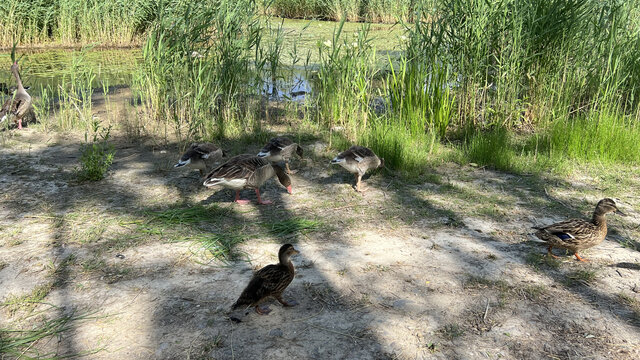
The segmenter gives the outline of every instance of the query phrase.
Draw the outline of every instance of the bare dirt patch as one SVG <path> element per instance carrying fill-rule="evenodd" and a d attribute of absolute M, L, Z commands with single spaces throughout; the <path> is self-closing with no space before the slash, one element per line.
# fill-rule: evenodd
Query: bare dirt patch
<path fill-rule="evenodd" d="M 179 155 L 175 147 L 134 144 L 116 133 L 116 160 L 106 179 L 95 183 L 78 183 L 73 180 L 82 136 L 52 136 L 30 128 L 16 135 L 0 152 L 0 214 L 0 279 L 0 328 L 28 328 L 38 311 L 42 320 L 71 313 L 92 315 L 74 323 L 56 339 L 35 343 L 41 353 L 84 354 L 89 358 L 338 359 L 477 359 L 568 359 L 579 358 L 636 359 L 640 356 L 640 251 L 638 247 L 638 178 L 627 177 L 629 187 L 611 189 L 606 179 L 596 176 L 580 178 L 585 187 L 573 187 L 572 180 L 516 176 L 448 163 L 437 169 L 437 183 L 425 182 L 410 185 L 392 174 L 377 173 L 364 180 L 368 190 L 363 196 L 352 190 L 353 177 L 327 163 L 334 153 L 323 146 L 308 146 L 309 157 L 295 164 L 293 196 L 272 181 L 264 189 L 264 197 L 274 201 L 274 206 L 234 205 L 229 190 L 212 191 L 202 187 L 197 172 L 174 171 L 170 165 Z M 527 241 L 530 227 L 572 216 L 588 216 L 598 198 L 618 196 L 629 218 L 610 218 L 610 236 L 603 244 L 585 253 L 592 263 L 578 263 L 568 254 L 557 262 L 544 258 L 545 249 Z M 279 243 L 294 242 L 302 254 L 293 259 L 298 274 L 284 295 L 301 303 L 290 309 L 273 302 L 270 316 L 249 313 L 239 325 L 229 321 L 227 311 L 256 268 L 275 262 Z M 255 143 L 244 152 L 257 152 L 263 144 Z M 253 192 L 244 191 L 242 195 L 255 200 Z"/>

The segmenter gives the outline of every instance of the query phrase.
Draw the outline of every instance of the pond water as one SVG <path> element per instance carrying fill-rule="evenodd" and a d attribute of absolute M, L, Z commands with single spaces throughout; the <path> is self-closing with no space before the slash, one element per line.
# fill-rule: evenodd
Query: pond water
<path fill-rule="evenodd" d="M 24 57 L 20 60 L 23 85 L 31 87 L 29 92 L 34 95 L 38 95 L 42 88 L 55 88 L 62 82 L 64 77 L 70 77 L 73 72 L 78 72 L 80 67 L 85 71 L 91 71 L 95 76 L 91 86 L 98 89 L 105 85 L 113 86 L 122 85 L 130 85 L 138 63 L 143 59 L 140 49 L 94 49 L 85 51 L 65 49 L 47 49 L 45 50 L 36 50 L 18 51 Z M 9 70 L 9 65 L 0 69 L 0 82 L 13 86 L 15 82 Z M 2 53 L 0 57 L 0 63 L 11 64 L 9 53 Z"/>
<path fill-rule="evenodd" d="M 82 71 L 89 72 L 93 75 L 92 87 L 98 90 L 105 86 L 128 86 L 132 84 L 135 72 L 142 60 L 142 51 L 136 48 L 119 49 L 89 48 L 84 50 L 74 49 L 47 48 L 34 50 L 18 50 L 18 55 L 23 56 L 20 62 L 24 86 L 30 86 L 29 93 L 38 97 L 43 88 L 55 89 L 67 78 Z M 332 39 L 334 29 L 339 25 L 335 22 L 279 19 L 273 19 L 272 27 L 281 26 L 285 38 L 282 58 L 283 64 L 291 63 L 296 43 L 295 52 L 300 59 L 309 56 L 308 67 L 313 68 L 318 62 L 318 45 Z M 271 80 L 265 80 L 263 91 L 275 99 L 288 99 L 299 100 L 312 90 L 303 66 L 299 63 L 283 73 L 276 83 L 276 92 L 273 91 Z M 370 27 L 369 36 L 379 55 L 380 61 L 386 61 L 387 55 L 396 52 L 402 32 L 399 26 L 376 24 Z M 0 51 L 0 64 L 7 64 L 0 68 L 0 88 L 14 86 L 15 82 L 9 70 L 10 60 L 10 50 Z M 360 23 L 345 23 L 341 38 L 353 38 L 364 25 Z"/>

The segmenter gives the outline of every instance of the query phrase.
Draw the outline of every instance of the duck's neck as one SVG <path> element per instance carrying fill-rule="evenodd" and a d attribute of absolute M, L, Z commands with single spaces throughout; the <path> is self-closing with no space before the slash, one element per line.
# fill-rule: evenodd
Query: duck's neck
<path fill-rule="evenodd" d="M 594 212 L 592 218 L 592 223 L 600 228 L 606 228 L 607 224 L 606 223 L 606 215 L 598 212 Z"/>
<path fill-rule="evenodd" d="M 272 165 L 272 166 L 277 177 L 280 183 L 284 186 L 287 186 L 284 184 L 289 183 L 290 183 L 290 179 L 289 177 L 280 166 L 276 165 Z"/>
<path fill-rule="evenodd" d="M 16 68 L 13 72 L 13 74 L 16 80 L 17 86 L 17 91 L 24 91 L 24 88 L 20 77 L 19 72 Z"/>
<path fill-rule="evenodd" d="M 283 254 L 279 256 L 279 259 L 280 265 L 287 267 L 290 273 L 294 273 L 294 268 L 292 263 L 290 260 L 289 256 Z"/>

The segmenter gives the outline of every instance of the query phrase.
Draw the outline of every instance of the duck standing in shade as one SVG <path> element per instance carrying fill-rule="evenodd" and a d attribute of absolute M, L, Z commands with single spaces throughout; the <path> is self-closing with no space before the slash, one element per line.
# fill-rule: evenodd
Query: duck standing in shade
<path fill-rule="evenodd" d="M 544 227 L 534 227 L 537 231 L 534 235 L 540 240 L 534 240 L 548 245 L 548 255 L 554 258 L 558 258 L 552 252 L 552 247 L 558 247 L 567 249 L 573 252 L 578 261 L 588 261 L 578 255 L 579 251 L 598 245 L 605 239 L 607 232 L 606 214 L 611 213 L 615 213 L 622 216 L 627 216 L 619 210 L 613 200 L 608 198 L 604 198 L 598 202 L 592 217 L 591 221 L 579 219 L 572 219 L 554 224 Z"/>
<path fill-rule="evenodd" d="M 177 164 L 174 165 L 175 168 L 186 166 L 200 170 L 199 171 L 201 176 L 205 176 L 206 173 L 211 166 L 222 159 L 226 154 L 222 149 L 211 143 L 203 143 L 199 144 L 193 143 L 181 157 Z"/>
<path fill-rule="evenodd" d="M 289 161 L 294 152 L 301 158 L 303 158 L 303 151 L 302 147 L 295 143 L 290 139 L 286 137 L 275 137 L 270 140 L 257 155 L 259 157 L 263 157 L 272 162 L 277 162 L 284 161 L 287 173 L 290 174 L 294 173 L 290 170 Z"/>
<path fill-rule="evenodd" d="M 255 189 L 258 200 L 258 204 L 270 204 L 270 201 L 263 201 L 260 196 L 259 188 L 271 177 L 276 176 L 281 184 L 286 187 L 288 192 L 292 195 L 291 179 L 280 166 L 271 163 L 264 158 L 248 154 L 242 154 L 231 158 L 225 163 L 212 170 L 207 176 L 204 185 L 208 187 L 221 186 L 232 189 L 236 191 L 235 202 L 242 204 L 247 204 L 250 200 L 243 200 L 239 199 L 239 192 L 244 188 L 251 188 Z"/>
<path fill-rule="evenodd" d="M 270 296 L 272 296 L 285 307 L 298 305 L 296 301 L 285 301 L 282 297 L 283 292 L 294 278 L 295 272 L 294 267 L 290 259 L 291 256 L 300 253 L 290 244 L 281 245 L 278 255 L 280 263 L 268 265 L 259 270 L 254 274 L 249 283 L 235 303 L 231 306 L 233 311 L 239 308 L 253 306 L 258 314 L 265 315 L 272 311 L 268 306 L 260 307 L 260 303 Z"/>
<path fill-rule="evenodd" d="M 18 129 L 22 129 L 22 120 L 31 106 L 32 98 L 26 91 L 22 83 L 19 72 L 19 66 L 16 60 L 11 67 L 11 71 L 15 78 L 17 84 L 17 88 L 13 96 L 6 101 L 0 109 L 0 122 L 4 122 L 10 115 L 14 115 L 14 121 L 16 122 Z"/>
<path fill-rule="evenodd" d="M 355 185 L 356 191 L 361 192 L 361 177 L 370 169 L 376 169 L 384 166 L 384 159 L 378 157 L 373 151 L 366 147 L 354 145 L 347 150 L 337 155 L 331 162 L 331 164 L 338 164 L 356 176 L 356 183 Z"/>

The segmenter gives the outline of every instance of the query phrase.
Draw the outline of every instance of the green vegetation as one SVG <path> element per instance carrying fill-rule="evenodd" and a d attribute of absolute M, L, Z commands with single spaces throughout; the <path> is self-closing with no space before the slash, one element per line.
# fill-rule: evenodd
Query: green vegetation
<path fill-rule="evenodd" d="M 111 128 L 102 128 L 99 121 L 93 121 L 93 133 L 91 142 L 88 141 L 88 133 L 85 133 L 85 143 L 82 147 L 80 160 L 81 166 L 78 171 L 77 176 L 79 181 L 97 181 L 103 179 L 112 163 L 115 153 L 113 145 L 108 142 Z"/>
<path fill-rule="evenodd" d="M 580 284 L 588 286 L 594 282 L 597 278 L 597 274 L 596 270 L 590 269 L 580 269 L 582 270 L 577 270 L 567 274 L 567 285 L 573 286 Z"/>
<path fill-rule="evenodd" d="M 31 312 L 37 305 L 43 301 L 53 288 L 54 283 L 50 282 L 45 284 L 37 286 L 29 293 L 20 296 L 16 295 L 9 296 L 1 305 L 6 308 L 6 311 L 11 315 L 19 311 Z"/>
<path fill-rule="evenodd" d="M 349 21 L 387 22 L 392 23 L 398 20 L 409 20 L 416 1 L 408 0 L 276 0 L 268 1 L 262 1 L 261 9 L 263 12 L 277 16 L 292 18 L 312 18 L 330 20 L 336 20 L 345 19 Z"/>
<path fill-rule="evenodd" d="M 178 225 L 196 224 L 214 219 L 220 216 L 224 216 L 229 213 L 229 210 L 220 207 L 216 205 L 212 205 L 206 206 L 198 204 L 180 204 L 161 211 L 147 211 L 146 214 L 151 217 L 153 221 L 162 223 L 168 226 L 180 224 Z"/>
<path fill-rule="evenodd" d="M 122 3 L 114 0 L 101 3 L 89 1 L 74 7 L 73 0 L 40 2 L 31 8 L 26 20 L 10 20 L 2 29 L 26 29 L 21 42 L 64 41 L 83 41 L 104 36 L 84 30 L 83 21 L 98 6 L 106 24 L 114 18 L 132 27 L 124 37 L 138 35 L 144 57 L 135 70 L 134 91 L 143 108 L 135 117 L 141 124 L 157 124 L 166 137 L 175 135 L 180 142 L 201 138 L 263 139 L 262 119 L 273 120 L 268 98 L 278 96 L 277 87 L 290 78 L 295 66 L 313 88 L 303 103 L 285 103 L 283 118 L 300 122 L 338 149 L 356 142 L 368 146 L 385 159 L 387 167 L 414 177 L 423 176 L 430 159 L 443 157 L 517 173 L 564 171 L 568 165 L 597 161 L 604 164 L 637 163 L 640 159 L 639 104 L 640 63 L 634 51 L 640 43 L 640 2 L 495 0 L 480 2 L 465 0 L 400 1 L 314 0 L 235 1 L 221 0 L 195 3 L 178 0 L 164 0 L 151 5 L 143 0 Z M 72 69 L 62 85 L 43 89 L 35 104 L 36 116 L 47 118 L 52 109 L 57 121 L 52 124 L 59 129 L 88 128 L 97 73 L 84 65 L 87 50 L 74 57 Z M 329 38 L 305 36 L 306 25 L 298 32 L 272 14 L 293 17 L 385 21 L 383 12 L 401 20 L 400 51 L 381 54 L 369 24 L 354 26 L 336 22 Z M 61 14 L 71 8 L 84 10 L 73 16 Z M 55 11 L 40 10 L 55 3 Z M 9 1 L 14 10 L 23 5 Z M 136 10 L 120 14 L 134 5 Z"/>
<path fill-rule="evenodd" d="M 129 45 L 134 44 L 140 40 L 139 35 L 145 31 L 150 21 L 153 21 L 153 8 L 160 5 L 155 1 L 147 0 L 34 0 L 27 1 L 19 0 L 7 0 L 0 3 L 0 11 L 3 15 L 3 20 L 0 24 L 0 46 L 10 46 L 15 40 L 22 45 L 31 44 L 37 45 L 51 43 L 67 45 L 76 44 L 86 44 L 97 42 L 106 45 Z"/>
<path fill-rule="evenodd" d="M 277 238 L 288 238 L 294 235 L 310 233 L 319 229 L 321 225 L 320 221 L 316 220 L 310 220 L 302 218 L 293 218 L 277 222 L 263 223 L 263 225 Z"/>
<path fill-rule="evenodd" d="M 55 353 L 41 353 L 34 345 L 41 340 L 56 336 L 60 336 L 66 331 L 72 329 L 72 323 L 83 320 L 90 319 L 90 315 L 82 315 L 70 314 L 42 321 L 32 321 L 31 325 L 29 329 L 4 329 L 0 328 L 0 358 L 27 358 L 31 359 L 54 358 L 58 358 Z M 78 355 L 87 355 L 101 350 L 96 348 L 95 350 L 81 354 L 71 354 L 71 356 Z M 70 357 L 67 353 L 65 357 Z"/>

